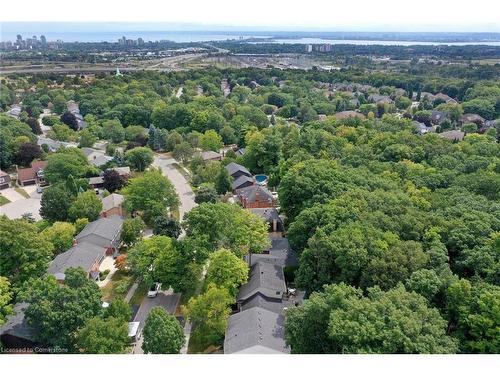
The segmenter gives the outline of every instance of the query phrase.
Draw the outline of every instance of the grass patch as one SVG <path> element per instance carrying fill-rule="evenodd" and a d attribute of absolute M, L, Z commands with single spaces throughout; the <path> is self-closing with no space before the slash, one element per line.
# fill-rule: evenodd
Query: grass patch
<path fill-rule="evenodd" d="M 142 301 L 145 297 L 148 291 L 148 287 L 149 286 L 144 283 L 140 283 L 134 294 L 129 302 L 130 305 L 140 305 Z"/>
<path fill-rule="evenodd" d="M 204 342 L 203 338 L 196 334 L 195 328 L 193 328 L 188 345 L 188 354 L 207 354 L 212 353 L 220 349 L 221 345 L 212 343 L 208 343 Z"/>
<path fill-rule="evenodd" d="M 26 198 L 30 198 L 29 194 L 23 189 L 19 187 L 15 187 L 14 190 L 21 195 Z"/>
<path fill-rule="evenodd" d="M 108 302 L 118 298 L 125 298 L 127 293 L 134 281 L 134 277 L 129 273 L 125 271 L 117 270 L 113 275 L 108 283 L 101 289 L 102 295 L 103 300 L 108 301 Z"/>
<path fill-rule="evenodd" d="M 7 198 L 2 195 L 0 195 L 0 206 L 4 205 L 5 204 L 10 203 L 10 202 Z"/>

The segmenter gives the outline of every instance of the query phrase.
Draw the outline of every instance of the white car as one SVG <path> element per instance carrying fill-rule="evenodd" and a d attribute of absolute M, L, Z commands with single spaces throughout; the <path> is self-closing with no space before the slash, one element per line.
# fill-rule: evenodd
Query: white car
<path fill-rule="evenodd" d="M 157 296 L 158 293 L 161 289 L 161 283 L 156 282 L 152 284 L 148 292 L 147 296 L 152 298 Z"/>

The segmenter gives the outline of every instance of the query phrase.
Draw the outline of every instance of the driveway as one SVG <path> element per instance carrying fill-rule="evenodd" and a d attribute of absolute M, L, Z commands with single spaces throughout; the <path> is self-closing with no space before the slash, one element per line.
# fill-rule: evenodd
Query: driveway
<path fill-rule="evenodd" d="M 159 306 L 165 309 L 169 313 L 173 315 L 175 312 L 179 303 L 181 295 L 180 293 L 173 293 L 171 289 L 167 291 L 163 291 L 159 292 L 157 296 L 153 298 L 145 297 L 142 302 L 133 321 L 140 322 L 139 329 L 140 334 L 134 346 L 133 351 L 134 354 L 143 354 L 142 347 L 143 337 L 142 333 L 145 323 L 150 311 L 155 307 Z"/>
<path fill-rule="evenodd" d="M 26 199 L 23 195 L 19 194 L 15 189 L 10 187 L 10 188 L 3 189 L 0 193 L 11 202 L 15 202 L 17 201 Z"/>
<path fill-rule="evenodd" d="M 179 197 L 181 203 L 179 208 L 180 218 L 182 220 L 186 212 L 188 212 L 197 205 L 194 200 L 195 196 L 188 182 L 184 177 L 177 169 L 174 164 L 179 164 L 173 157 L 169 156 L 157 155 L 154 160 L 153 165 L 161 168 L 163 174 L 172 182 Z"/>
<path fill-rule="evenodd" d="M 5 214 L 8 218 L 13 219 L 21 218 L 23 214 L 27 213 L 31 213 L 36 222 L 42 219 L 39 212 L 40 208 L 40 199 L 32 198 L 27 199 L 23 198 L 23 199 L 8 203 L 0 207 L 0 215 Z"/>

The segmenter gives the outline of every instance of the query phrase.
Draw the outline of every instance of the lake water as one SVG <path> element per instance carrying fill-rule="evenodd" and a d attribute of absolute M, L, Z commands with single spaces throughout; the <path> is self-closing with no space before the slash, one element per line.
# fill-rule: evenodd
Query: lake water
<path fill-rule="evenodd" d="M 384 45 L 391 46 L 389 45 L 401 46 L 424 45 L 452 45 L 456 46 L 475 45 L 483 45 L 500 46 L 500 41 L 482 42 L 441 42 L 407 41 L 397 41 L 375 40 L 339 40 L 320 38 L 306 38 L 286 39 L 277 38 L 270 40 L 264 40 L 265 43 L 299 44 L 329 44 L 333 45 L 338 44 L 367 45 Z M 262 43 L 260 42 L 251 42 L 254 43 Z"/>
<path fill-rule="evenodd" d="M 500 41 L 487 41 L 453 42 L 413 41 L 389 40 L 374 40 L 346 39 L 318 37 L 311 37 L 289 36 L 270 33 L 243 31 L 203 31 L 199 30 L 193 31 L 186 30 L 178 31 L 155 31 L 149 30 L 145 31 L 135 30 L 127 31 L 123 29 L 117 31 L 98 29 L 91 30 L 87 28 L 78 30 L 74 27 L 72 31 L 59 28 L 48 30 L 42 26 L 23 31 L 10 27 L 3 27 L 0 36 L 0 41 L 15 41 L 16 36 L 19 32 L 25 40 L 35 35 L 39 38 L 42 33 L 48 41 L 62 40 L 66 42 L 117 42 L 123 35 L 128 39 L 142 38 L 145 42 L 152 41 L 167 40 L 180 43 L 187 42 L 199 42 L 253 39 L 251 43 L 273 43 L 296 44 L 333 44 L 374 45 L 398 45 L 402 46 L 421 45 L 454 45 L 458 46 L 469 45 L 483 45 L 500 46 Z"/>

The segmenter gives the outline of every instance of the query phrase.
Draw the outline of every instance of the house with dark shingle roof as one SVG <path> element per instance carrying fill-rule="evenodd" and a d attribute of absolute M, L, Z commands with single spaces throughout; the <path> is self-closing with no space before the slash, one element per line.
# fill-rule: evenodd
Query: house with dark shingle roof
<path fill-rule="evenodd" d="M 252 175 L 248 170 L 247 168 L 239 164 L 232 162 L 225 166 L 225 167 L 231 177 L 232 177 L 236 180 L 239 177 L 243 175 L 248 177 L 252 177 Z"/>
<path fill-rule="evenodd" d="M 450 130 L 452 131 L 448 131 L 440 133 L 439 132 L 439 136 L 443 138 L 448 139 L 452 141 L 461 141 L 464 139 L 465 135 L 465 134 L 463 131 L 459 130 Z"/>
<path fill-rule="evenodd" d="M 254 185 L 254 179 L 245 175 L 241 175 L 232 182 L 232 189 L 233 191 Z"/>
<path fill-rule="evenodd" d="M 252 308 L 232 315 L 229 319 L 224 342 L 224 354 L 290 354 L 290 349 L 286 344 L 284 337 L 284 316 L 280 314 L 258 307 Z"/>
<path fill-rule="evenodd" d="M 87 242 L 78 243 L 68 250 L 58 255 L 51 263 L 48 269 L 48 273 L 54 275 L 58 281 L 65 281 L 65 271 L 69 268 L 76 268 L 81 267 L 87 274 L 89 278 L 97 280 L 99 276 L 99 267 L 106 254 L 106 248 Z"/>
<path fill-rule="evenodd" d="M 269 232 L 274 233 L 282 233 L 284 230 L 284 226 L 283 221 L 279 215 L 278 211 L 273 207 L 269 208 L 252 208 L 251 211 L 254 214 L 262 218 L 266 222 L 268 226 Z"/>
<path fill-rule="evenodd" d="M 25 318 L 24 309 L 29 305 L 26 303 L 18 303 L 13 307 L 14 314 L 7 316 L 5 324 L 0 327 L 0 342 L 4 348 L 15 349 L 22 349 L 31 352 L 32 348 L 37 345 L 35 338 L 35 330 L 29 326 Z"/>
<path fill-rule="evenodd" d="M 123 220 L 120 216 L 115 215 L 109 217 L 101 218 L 88 224 L 76 237 L 77 243 L 87 242 L 106 249 L 109 255 L 118 249 L 120 242 L 120 238 Z"/>
<path fill-rule="evenodd" d="M 238 189 L 236 192 L 238 199 L 244 208 L 270 208 L 275 206 L 275 201 L 270 191 L 266 188 L 260 185 L 254 185 Z"/>
<path fill-rule="evenodd" d="M 258 294 L 270 299 L 281 301 L 286 293 L 286 285 L 283 271 L 283 267 L 265 262 L 256 262 L 250 269 L 250 273 L 248 282 L 240 287 L 237 297 L 237 302 L 240 304 Z"/>
<path fill-rule="evenodd" d="M 430 122 L 435 125 L 439 125 L 448 118 L 448 112 L 433 110 L 432 112 L 431 110 Z"/>
<path fill-rule="evenodd" d="M 283 267 L 294 267 L 298 266 L 298 256 L 296 252 L 291 248 L 289 242 L 287 238 L 283 237 L 284 238 L 271 238 L 271 247 L 265 250 L 260 254 L 252 254 L 250 258 L 251 265 L 253 265 L 259 262 L 268 263 L 276 265 Z M 248 262 L 248 255 L 245 257 Z"/>

